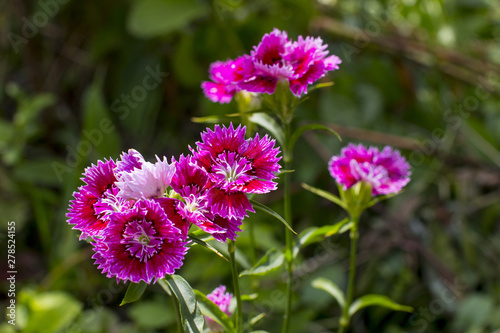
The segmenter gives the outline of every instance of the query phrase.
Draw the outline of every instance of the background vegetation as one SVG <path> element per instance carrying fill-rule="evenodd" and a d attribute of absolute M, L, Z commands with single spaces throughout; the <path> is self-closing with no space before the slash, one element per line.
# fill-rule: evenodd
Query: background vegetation
<path fill-rule="evenodd" d="M 315 121 L 333 126 L 343 137 L 343 143 L 324 133 L 310 133 L 296 144 L 293 205 L 295 230 L 337 222 L 345 216 L 340 209 L 300 188 L 302 182 L 335 192 L 335 186 L 326 169 L 327 160 L 349 141 L 398 147 L 412 164 L 413 179 L 404 193 L 371 209 L 361 220 L 358 293 L 373 292 L 388 295 L 398 302 L 415 307 L 415 314 L 397 313 L 370 307 L 354 317 L 352 332 L 492 332 L 500 329 L 500 6 L 497 0 L 365 0 L 351 1 L 329 0 L 183 0 L 99 1 L 38 0 L 0 2 L 0 155 L 0 184 L 1 248 L 5 254 L 7 221 L 16 221 L 17 267 L 17 330 L 24 332 L 173 332 L 176 326 L 173 305 L 158 286 L 150 286 L 140 302 L 118 307 L 126 287 L 102 276 L 93 264 L 90 246 L 77 240 L 77 234 L 64 220 L 71 194 L 82 182 L 78 179 L 86 166 L 106 157 L 114 158 L 132 146 L 151 160 L 155 154 L 169 156 L 187 152 L 207 125 L 190 121 L 194 117 L 236 113 L 236 104 L 218 105 L 203 97 L 200 87 L 211 62 L 248 53 L 264 34 L 276 27 L 287 31 L 294 40 L 299 35 L 321 36 L 343 61 L 340 70 L 329 76 L 335 86 L 314 91 L 297 112 L 296 123 Z M 323 275 L 343 285 L 347 271 L 348 236 L 341 235 L 304 249 L 297 263 L 295 314 L 293 328 L 295 332 L 335 332 L 339 311 L 332 298 L 310 286 L 310 280 Z M 258 280 L 242 278 L 244 293 L 259 295 L 244 306 L 255 328 L 278 333 L 284 306 L 282 271 Z M 195 288 L 207 293 L 222 283 L 231 285 L 228 264 L 204 249 L 194 247 L 180 272 Z M 283 243 L 281 225 L 259 212 L 249 219 L 257 231 L 257 254 L 248 250 L 248 231 L 241 233 L 242 264 L 248 266 L 272 247 Z M 280 192 L 258 198 L 280 212 Z M 6 302 L 6 260 L 1 261 L 2 310 Z M 13 332 L 12 327 L 0 324 L 0 332 Z"/>

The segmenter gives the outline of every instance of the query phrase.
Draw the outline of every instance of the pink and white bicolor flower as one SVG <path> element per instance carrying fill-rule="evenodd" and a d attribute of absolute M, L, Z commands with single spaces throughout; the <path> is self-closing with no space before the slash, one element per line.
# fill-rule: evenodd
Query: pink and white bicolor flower
<path fill-rule="evenodd" d="M 165 157 L 161 160 L 157 155 L 157 162 L 153 164 L 149 162 L 142 162 L 140 168 L 135 168 L 128 172 L 122 172 L 119 176 L 116 185 L 120 190 L 117 196 L 124 199 L 133 200 L 137 200 L 143 198 L 149 198 L 162 197 L 169 186 L 172 178 L 175 172 L 175 163 L 169 163 Z"/>

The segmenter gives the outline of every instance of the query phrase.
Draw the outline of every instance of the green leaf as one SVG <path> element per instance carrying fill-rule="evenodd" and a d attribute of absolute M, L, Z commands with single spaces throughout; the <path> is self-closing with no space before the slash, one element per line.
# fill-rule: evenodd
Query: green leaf
<path fill-rule="evenodd" d="M 157 330 L 161 331 L 163 329 L 167 326 L 175 323 L 178 318 L 173 306 L 165 302 L 165 299 L 156 299 L 154 300 L 150 300 L 133 303 L 128 307 L 127 312 L 128 316 L 133 320 L 134 324 L 140 327 L 142 332 L 151 332 Z M 113 332 L 111 328 L 110 330 L 92 331 L 88 332 Z M 121 330 L 116 330 L 114 331 L 121 332 Z"/>
<path fill-rule="evenodd" d="M 346 218 L 341 221 L 333 225 L 328 225 L 321 227 L 312 227 L 308 228 L 299 234 L 297 242 L 294 248 L 294 257 L 297 255 L 300 248 L 304 247 L 315 242 L 321 241 L 328 237 L 332 236 L 340 232 L 345 225 L 349 222 L 349 218 Z"/>
<path fill-rule="evenodd" d="M 266 313 L 260 313 L 249 320 L 249 323 L 251 327 L 255 326 L 257 323 L 266 317 Z M 264 331 L 253 331 L 256 332 L 266 332 Z"/>
<path fill-rule="evenodd" d="M 241 295 L 241 300 L 244 301 L 255 301 L 253 300 L 257 299 L 258 295 L 257 293 L 252 293 L 254 294 L 245 294 Z"/>
<path fill-rule="evenodd" d="M 194 34 L 183 34 L 181 40 L 176 46 L 172 60 L 173 62 L 173 70 L 176 78 L 185 86 L 198 88 L 201 81 L 206 77 L 206 69 L 201 67 L 200 62 L 195 59 L 195 54 L 194 50 L 195 44 L 195 38 Z"/>
<path fill-rule="evenodd" d="M 209 299 L 201 292 L 195 289 L 194 292 L 198 299 L 200 308 L 203 315 L 207 316 L 211 318 L 221 325 L 225 332 L 236 332 L 233 323 L 227 314 L 220 310 L 220 308 Z"/>
<path fill-rule="evenodd" d="M 297 234 L 285 220 L 284 218 L 280 216 L 280 215 L 270 208 L 260 203 L 253 200 L 250 200 L 250 201 L 254 207 L 274 217 L 284 224 L 287 228 L 295 234 Z"/>
<path fill-rule="evenodd" d="M 379 306 L 387 308 L 393 310 L 398 311 L 413 312 L 413 308 L 408 306 L 401 305 L 392 301 L 389 297 L 381 295 L 373 294 L 369 294 L 361 297 L 354 301 L 349 308 L 349 316 L 351 316 L 361 309 L 370 306 Z"/>
<path fill-rule="evenodd" d="M 215 124 L 224 122 L 226 120 L 222 117 L 218 116 L 213 115 L 215 116 L 196 117 L 192 117 L 191 120 L 192 122 L 197 123 L 211 123 Z"/>
<path fill-rule="evenodd" d="M 266 275 L 277 270 L 283 264 L 284 260 L 284 253 L 274 248 L 266 253 L 253 267 L 240 273 L 240 277 L 245 275 L 256 276 L 261 276 Z"/>
<path fill-rule="evenodd" d="M 33 292 L 20 293 L 19 298 L 20 304 L 27 303 L 28 311 L 28 317 L 26 325 L 21 331 L 25 333 L 50 333 L 59 331 L 74 321 L 80 313 L 82 309 L 82 304 L 70 295 L 61 291 L 53 291 L 37 294 Z"/>
<path fill-rule="evenodd" d="M 96 74 L 93 83 L 85 92 L 82 97 L 83 119 L 83 125 L 82 136 L 80 140 L 80 145 L 91 147 L 82 152 L 78 149 L 78 153 L 84 155 L 88 158 L 93 151 L 97 150 L 100 156 L 97 157 L 108 157 L 113 155 L 120 151 L 120 138 L 117 132 L 116 127 L 113 123 L 107 103 L 104 97 L 103 90 L 105 74 L 104 70 L 99 70 Z"/>
<path fill-rule="evenodd" d="M 331 81 L 329 82 L 325 82 L 314 85 L 308 89 L 308 93 L 309 93 L 315 90 L 319 89 L 333 86 L 335 83 Z"/>
<path fill-rule="evenodd" d="M 292 151 L 296 142 L 300 136 L 309 130 L 324 130 L 330 133 L 335 135 L 341 142 L 342 140 L 339 134 L 332 129 L 324 125 L 320 124 L 307 124 L 309 125 L 304 125 L 300 127 L 296 130 L 294 132 L 290 139 L 288 147 L 289 151 Z"/>
<path fill-rule="evenodd" d="M 335 298 L 342 309 L 345 307 L 345 297 L 343 292 L 336 284 L 329 280 L 325 278 L 317 278 L 312 281 L 312 286 L 317 289 L 323 290 L 325 291 Z"/>
<path fill-rule="evenodd" d="M 268 130 L 273 136 L 281 146 L 284 146 L 284 135 L 283 131 L 281 127 L 275 119 L 269 115 L 265 113 L 255 113 L 250 116 L 249 120 L 254 123 Z"/>
<path fill-rule="evenodd" d="M 388 194 L 386 195 L 382 195 L 378 196 L 373 199 L 368 203 L 367 208 L 368 208 L 378 203 L 379 202 L 386 200 L 395 196 L 401 193 L 403 191 L 399 191 L 401 192 Z"/>
<path fill-rule="evenodd" d="M 311 186 L 304 183 L 303 182 L 302 187 L 305 189 L 332 202 L 347 210 L 347 206 L 346 205 L 340 198 L 331 193 Z"/>
<path fill-rule="evenodd" d="M 180 314 L 183 328 L 186 333 L 203 333 L 204 318 L 200 310 L 194 291 L 185 279 L 178 275 L 168 275 L 163 280 L 159 280 L 160 285 L 164 288 L 169 288 L 178 300 Z M 167 286 L 164 285 L 166 282 Z"/>
<path fill-rule="evenodd" d="M 141 280 L 139 283 L 130 283 L 127 290 L 125 295 L 120 305 L 120 306 L 137 301 L 142 295 L 146 289 L 146 288 L 148 284 Z"/>
<path fill-rule="evenodd" d="M 277 175 L 278 177 L 284 174 L 289 173 L 294 173 L 295 171 L 294 169 L 290 170 L 284 170 L 282 169 Z"/>
<path fill-rule="evenodd" d="M 220 252 L 212 246 L 204 241 L 198 238 L 193 236 L 189 236 L 189 239 L 198 244 L 210 250 L 225 260 L 228 261 L 228 259 Z"/>
<path fill-rule="evenodd" d="M 255 110 L 250 110 L 242 112 L 225 114 L 225 116 L 229 118 L 246 116 L 258 113 L 261 114 L 266 114 L 267 109 L 257 109 Z"/>
<path fill-rule="evenodd" d="M 127 27 L 130 33 L 135 36 L 141 38 L 149 38 L 164 35 L 182 28 L 192 21 L 208 13 L 206 6 L 202 5 L 202 2 L 191 0 L 141 0 L 133 3 L 127 22 Z"/>

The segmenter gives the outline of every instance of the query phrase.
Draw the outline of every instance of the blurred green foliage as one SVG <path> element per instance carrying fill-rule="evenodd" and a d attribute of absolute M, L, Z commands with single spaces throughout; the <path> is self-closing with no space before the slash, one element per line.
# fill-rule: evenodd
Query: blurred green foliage
<path fill-rule="evenodd" d="M 90 246 L 77 240 L 77 233 L 67 225 L 65 215 L 72 192 L 78 188 L 84 168 L 102 158 L 115 158 L 124 150 L 133 147 L 152 159 L 154 154 L 172 156 L 187 152 L 206 125 L 191 122 L 191 117 L 236 113 L 236 104 L 218 105 L 203 97 L 200 87 L 211 62 L 248 53 L 264 34 L 276 27 L 287 31 L 294 40 L 299 35 L 321 36 L 343 61 L 340 70 L 329 76 L 335 86 L 314 91 L 298 109 L 295 123 L 315 122 L 333 126 L 343 136 L 343 143 L 326 133 L 308 132 L 295 147 L 293 213 L 295 230 L 338 222 L 345 217 L 340 209 L 300 188 L 302 182 L 334 192 L 335 186 L 326 169 L 326 161 L 349 141 L 395 146 L 403 151 L 412 165 L 413 179 L 404 194 L 373 207 L 361 220 L 358 294 L 378 293 L 415 308 L 415 314 L 397 313 L 372 307 L 354 317 L 352 332 L 492 332 L 500 329 L 500 204 L 500 7 L 497 0 L 406 0 L 402 1 L 274 0 L 268 1 L 220 0 L 147 0 L 94 2 L 43 0 L 0 2 L 0 43 L 2 50 L 0 65 L 0 185 L 1 247 L 5 246 L 7 221 L 16 221 L 18 326 L 0 324 L 1 332 L 171 332 L 176 326 L 172 303 L 157 285 L 149 287 L 140 302 L 118 307 L 127 288 L 103 277 L 92 263 Z M 340 235 L 303 249 L 296 264 L 294 332 L 334 332 L 340 315 L 334 300 L 310 285 L 313 280 L 322 276 L 344 286 L 348 238 Z M 243 305 L 254 328 L 278 333 L 284 306 L 284 279 L 280 270 L 264 278 L 241 277 L 243 294 L 259 294 Z M 205 249 L 194 246 L 179 273 L 195 288 L 207 293 L 222 283 L 231 286 L 228 263 Z M 246 221 L 255 225 L 257 253 L 250 252 L 248 230 L 242 231 L 238 244 L 243 269 L 247 269 L 270 249 L 283 243 L 282 225 L 259 211 Z M 277 211 L 281 211 L 280 192 L 258 198 Z M 1 292 L 8 289 L 4 278 Z"/>

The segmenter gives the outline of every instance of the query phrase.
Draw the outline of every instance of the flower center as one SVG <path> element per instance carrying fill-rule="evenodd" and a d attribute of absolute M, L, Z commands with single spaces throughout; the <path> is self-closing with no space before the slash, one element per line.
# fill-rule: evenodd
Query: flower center
<path fill-rule="evenodd" d="M 163 243 L 162 237 L 157 236 L 158 233 L 154 227 L 153 222 L 144 220 L 135 220 L 131 221 L 125 226 L 121 243 L 124 244 L 125 248 L 129 253 L 131 257 L 138 259 L 142 262 L 145 262 L 151 259 L 154 255 L 160 251 Z"/>
<path fill-rule="evenodd" d="M 225 186 L 229 187 L 240 183 L 244 183 L 247 177 L 246 172 L 252 169 L 251 163 L 247 159 L 243 158 L 237 158 L 237 153 L 233 152 L 229 152 L 227 153 L 222 153 L 219 157 L 213 169 L 217 181 L 222 181 Z"/>
<path fill-rule="evenodd" d="M 351 170 L 354 176 L 361 181 L 365 181 L 369 183 L 374 187 L 378 187 L 381 183 L 384 178 L 387 177 L 387 170 L 380 166 L 374 165 L 368 162 L 359 163 L 355 160 L 351 160 Z"/>

